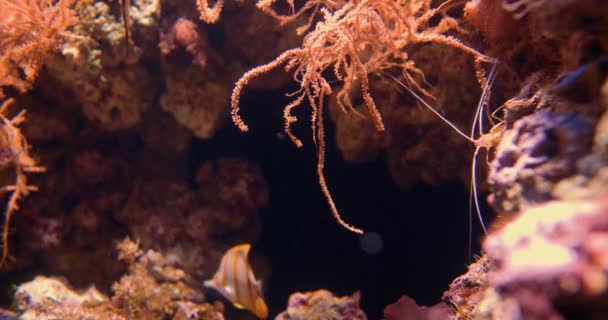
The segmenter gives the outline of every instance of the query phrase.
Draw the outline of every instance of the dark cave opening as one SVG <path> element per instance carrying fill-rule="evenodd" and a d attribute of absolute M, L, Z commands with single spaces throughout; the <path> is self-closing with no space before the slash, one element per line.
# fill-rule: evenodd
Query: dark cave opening
<path fill-rule="evenodd" d="M 239 156 L 252 160 L 262 167 L 270 193 L 270 204 L 262 209 L 263 229 L 259 241 L 253 244 L 253 251 L 269 258 L 272 268 L 270 278 L 265 280 L 264 289 L 271 317 L 285 309 L 289 295 L 297 291 L 310 291 L 325 288 L 340 296 L 361 290 L 361 304 L 369 319 L 381 319 L 384 306 L 396 301 L 403 294 L 410 295 L 419 305 L 432 305 L 439 302 L 442 294 L 455 277 L 465 272 L 470 259 L 468 240 L 469 191 L 458 181 L 440 186 L 418 185 L 406 192 L 399 190 L 392 182 L 383 155 L 366 164 L 350 164 L 343 161 L 335 145 L 330 120 L 326 119 L 327 160 L 325 170 L 327 181 L 337 206 L 346 221 L 367 231 L 378 233 L 383 241 L 383 248 L 376 254 L 368 254 L 361 249 L 360 236 L 343 229 L 333 220 L 327 203 L 319 187 L 316 172 L 316 152 L 311 136 L 309 109 L 304 105 L 293 112 L 299 119 L 292 130 L 305 144 L 299 150 L 283 134 L 282 106 L 289 103 L 283 92 L 291 92 L 293 87 L 270 91 L 247 90 L 241 100 L 243 120 L 250 126 L 250 132 L 242 133 L 231 123 L 219 131 L 211 141 L 197 141 L 193 143 L 192 169 L 196 168 L 201 161 L 222 156 Z M 479 228 L 475 227 L 473 240 L 480 238 Z M 478 250 L 478 241 L 474 241 L 473 252 Z"/>

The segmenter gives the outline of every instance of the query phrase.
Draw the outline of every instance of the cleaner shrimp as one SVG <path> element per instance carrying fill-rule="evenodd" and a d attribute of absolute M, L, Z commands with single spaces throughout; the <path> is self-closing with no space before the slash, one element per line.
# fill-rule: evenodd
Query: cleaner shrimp
<path fill-rule="evenodd" d="M 485 235 L 488 233 L 486 225 L 484 221 L 479 202 L 478 194 L 476 168 L 477 168 L 477 158 L 480 150 L 484 149 L 489 150 L 493 148 L 500 142 L 504 128 L 504 121 L 500 121 L 496 123 L 491 119 L 496 118 L 495 114 L 500 108 L 493 112 L 488 118 L 492 127 L 487 133 L 484 127 L 484 114 L 488 114 L 488 108 L 490 91 L 495 79 L 498 61 L 494 61 L 487 79 L 482 71 L 478 75 L 478 80 L 483 88 L 482 93 L 478 102 L 469 135 L 464 132 L 434 108 L 419 95 L 396 77 L 387 73 L 382 73 L 392 79 L 410 94 L 427 109 L 439 118 L 443 122 L 452 128 L 458 134 L 475 146 L 471 164 L 471 172 L 469 216 L 469 252 L 471 251 L 472 235 L 472 208 L 474 202 L 477 218 Z"/>

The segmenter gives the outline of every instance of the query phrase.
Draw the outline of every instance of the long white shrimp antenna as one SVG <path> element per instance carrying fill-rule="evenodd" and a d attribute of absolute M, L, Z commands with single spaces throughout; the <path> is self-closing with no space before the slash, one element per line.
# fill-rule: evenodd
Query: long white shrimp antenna
<path fill-rule="evenodd" d="M 479 221 L 484 233 L 487 235 L 487 229 L 485 225 L 482 213 L 480 208 L 478 196 L 476 171 L 477 165 L 477 156 L 482 146 L 476 146 L 472 159 L 469 204 L 469 236 L 470 244 L 472 241 L 472 223 L 471 225 L 472 217 L 472 203 L 474 199 L 476 213 Z M 489 74 L 487 83 L 481 94 L 476 110 L 470 133 L 470 137 L 473 141 L 475 138 L 475 127 L 478 127 L 480 136 L 483 134 L 483 109 L 484 105 L 487 105 L 487 100 L 491 86 L 492 87 L 495 80 L 497 63 L 494 63 Z"/>
<path fill-rule="evenodd" d="M 471 143 L 476 144 L 475 133 L 475 128 L 478 127 L 479 135 L 483 135 L 483 107 L 487 104 L 487 100 L 490 90 L 493 85 L 496 75 L 497 62 L 495 61 L 492 66 L 491 70 L 489 74 L 487 84 L 483 90 L 477 105 L 471 128 L 470 135 L 467 135 L 435 109 L 421 97 L 397 78 L 391 74 L 387 73 L 383 73 L 392 79 L 413 96 L 429 110 L 454 130 L 458 134 Z M 471 252 L 472 240 L 472 209 L 474 201 L 478 220 L 484 233 L 487 235 L 487 231 L 479 203 L 477 188 L 477 183 L 476 170 L 477 164 L 476 160 L 481 146 L 476 146 L 473 156 L 471 168 L 471 176 L 469 202 L 469 230 L 468 234 L 469 238 L 469 252 Z"/>
<path fill-rule="evenodd" d="M 469 222 L 468 226 L 469 230 L 468 236 L 469 248 L 469 256 L 471 256 L 472 251 L 473 225 L 472 227 L 473 215 L 472 211 L 474 202 L 477 217 L 484 234 L 488 234 L 479 203 L 476 172 L 477 164 L 477 157 L 482 146 L 476 146 L 473 154 L 471 166 L 471 175 L 469 195 Z M 475 128 L 478 127 L 480 135 L 483 135 L 483 109 L 484 105 L 487 105 L 487 100 L 490 89 L 493 85 L 496 75 L 496 71 L 497 63 L 495 62 L 492 67 L 488 77 L 487 85 L 482 92 L 476 108 L 476 112 L 471 127 L 470 135 L 471 139 L 475 139 Z"/>
<path fill-rule="evenodd" d="M 470 136 L 467 135 L 446 118 L 433 108 L 415 92 L 390 73 L 384 73 L 406 90 L 428 109 L 432 112 L 444 122 L 450 126 L 455 132 L 471 143 L 475 144 L 474 135 L 474 129 L 477 123 L 478 118 L 481 117 L 481 110 L 484 103 L 487 90 L 487 86 L 483 91 L 477 106 L 472 127 L 472 132 Z M 475 193 L 475 203 L 481 225 L 485 233 L 487 233 L 482 217 L 477 196 L 477 187 L 472 185 L 476 181 L 474 168 L 476 167 L 476 157 L 480 147 L 476 147 L 473 157 L 471 184 L 471 188 L 469 191 L 469 203 L 468 246 L 469 256 L 471 256 L 472 250 L 472 217 L 473 195 Z M 494 69 L 493 67 L 490 75 L 492 76 Z"/>
<path fill-rule="evenodd" d="M 478 127 L 479 131 L 479 135 L 484 135 L 483 124 L 483 108 L 485 104 L 486 106 L 488 96 L 490 89 L 493 85 L 495 79 L 496 73 L 497 62 L 494 62 L 490 71 L 488 78 L 487 84 L 483 90 L 477 105 L 475 114 L 470 133 L 470 138 L 474 140 L 475 138 L 474 133 L 475 135 L 475 127 Z"/>
<path fill-rule="evenodd" d="M 432 112 L 444 122 L 451 127 L 454 131 L 465 139 L 472 143 L 475 143 L 475 141 L 467 135 L 435 109 L 421 97 L 411 89 L 394 76 L 385 72 L 384 74 L 391 78 L 402 87 L 405 89 L 412 95 L 429 110 Z"/>

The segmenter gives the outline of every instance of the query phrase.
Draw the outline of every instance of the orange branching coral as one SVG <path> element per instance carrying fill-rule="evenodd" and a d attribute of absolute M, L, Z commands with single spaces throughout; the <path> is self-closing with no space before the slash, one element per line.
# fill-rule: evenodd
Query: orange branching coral
<path fill-rule="evenodd" d="M 14 168 L 14 183 L 0 188 L 0 192 L 6 193 L 10 193 L 4 213 L 4 222 L 2 232 L 2 256 L 0 259 L 0 269 L 7 265 L 9 254 L 8 240 L 10 221 L 13 214 L 18 210 L 19 206 L 18 202 L 32 191 L 37 191 L 37 187 L 28 184 L 26 174 L 33 172 L 44 172 L 44 168 L 36 165 L 35 160 L 30 157 L 28 151 L 29 147 L 18 126 L 25 120 L 25 111 L 21 110 L 18 114 L 11 118 L 6 117 L 7 110 L 13 103 L 12 98 L 0 103 L 0 169 Z"/>
<path fill-rule="evenodd" d="M 360 234 L 364 231 L 346 223 L 340 216 L 329 192 L 323 173 L 325 154 L 324 127 L 322 119 L 324 98 L 332 94 L 332 87 L 325 71 L 331 71 L 333 76 L 343 84 L 336 96 L 339 105 L 344 112 L 355 111 L 350 96 L 351 90 L 357 87 L 377 129 L 383 132 L 384 126 L 380 114 L 369 91 L 368 75 L 395 69 L 399 70 L 408 83 L 420 92 L 429 95 L 418 83 L 424 78 L 422 73 L 409 58 L 406 49 L 413 44 L 428 43 L 441 43 L 469 53 L 479 61 L 491 60 L 453 37 L 446 35 L 449 30 L 462 31 L 456 20 L 446 15 L 444 6 L 431 7 L 431 0 L 355 0 L 351 1 L 311 0 L 295 13 L 292 0 L 287 0 L 291 13 L 287 15 L 281 15 L 271 8 L 277 0 L 265 0 L 258 3 L 258 7 L 283 23 L 289 22 L 306 11 L 321 12 L 323 20 L 316 24 L 315 29 L 306 35 L 300 48 L 288 50 L 271 62 L 248 71 L 238 80 L 231 97 L 233 122 L 243 131 L 247 131 L 248 127 L 239 116 L 240 95 L 245 87 L 253 78 L 285 64 L 285 70 L 293 72 L 295 81 L 300 84 L 300 89 L 290 94 L 295 99 L 284 109 L 285 129 L 288 136 L 299 148 L 303 143 L 291 133 L 290 126 L 298 120 L 289 112 L 306 100 L 312 109 L 312 121 L 313 137 L 318 149 L 318 159 L 317 170 L 321 187 L 336 220 L 347 229 Z"/>
<path fill-rule="evenodd" d="M 30 88 L 41 66 L 46 55 L 57 47 L 62 39 L 67 35 L 66 30 L 79 21 L 72 7 L 77 0 L 0 0 L 0 90 L 6 86 L 12 86 L 23 92 Z"/>
<path fill-rule="evenodd" d="M 211 8 L 209 5 L 208 0 L 197 0 L 197 5 L 200 15 L 200 19 L 206 23 L 212 24 L 218 21 L 222 9 L 224 4 L 224 0 L 218 0 Z"/>
<path fill-rule="evenodd" d="M 330 10 L 335 10 L 343 7 L 348 2 L 344 0 L 317 0 L 305 2 L 302 7 L 296 13 L 295 8 L 294 0 L 286 0 L 288 6 L 291 12 L 287 15 L 283 15 L 277 12 L 272 6 L 276 4 L 277 0 L 259 0 L 256 6 L 263 12 L 278 20 L 282 26 L 293 21 L 303 15 L 303 14 L 312 10 L 313 12 L 310 16 L 307 24 L 298 28 L 297 31 L 298 35 L 301 35 L 309 30 L 313 22 L 315 17 L 321 8 L 326 8 Z"/>

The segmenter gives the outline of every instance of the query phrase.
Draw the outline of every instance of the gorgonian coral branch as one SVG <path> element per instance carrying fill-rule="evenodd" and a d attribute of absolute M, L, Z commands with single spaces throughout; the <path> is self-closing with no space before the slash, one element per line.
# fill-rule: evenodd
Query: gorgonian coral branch
<path fill-rule="evenodd" d="M 197 0 L 197 5 L 200 15 L 201 20 L 207 23 L 212 24 L 218 21 L 224 4 L 224 0 L 218 0 L 211 8 L 207 0 Z"/>
<path fill-rule="evenodd" d="M 67 29 L 79 21 L 73 8 L 77 0 L 0 0 L 0 88 L 7 86 L 12 86 L 23 92 L 30 88 L 46 56 L 60 45 L 62 40 L 68 35 Z"/>
<path fill-rule="evenodd" d="M 296 11 L 292 0 L 287 0 L 291 14 L 282 15 L 272 8 L 276 0 L 258 1 L 258 7 L 282 23 L 291 22 L 305 12 L 313 10 L 313 15 L 320 11 L 323 19 L 304 38 L 300 48 L 288 50 L 271 62 L 248 71 L 236 83 L 231 100 L 233 121 L 243 132 L 249 129 L 239 116 L 240 96 L 244 88 L 253 78 L 285 64 L 285 70 L 293 73 L 293 79 L 300 84 L 300 90 L 290 95 L 297 97 L 284 108 L 285 132 L 299 148 L 303 143 L 293 135 L 290 128 L 297 120 L 290 112 L 306 98 L 312 110 L 312 123 L 313 137 L 318 148 L 317 170 L 321 187 L 335 218 L 343 227 L 360 234 L 362 230 L 349 225 L 341 219 L 327 187 L 323 172 L 325 156 L 324 129 L 322 116 L 324 99 L 332 93 L 332 86 L 326 77 L 329 71 L 342 86 L 336 95 L 338 106 L 345 112 L 354 110 L 350 95 L 353 88 L 357 87 L 378 131 L 384 131 L 384 126 L 380 113 L 369 91 L 369 75 L 391 69 L 399 69 L 410 85 L 423 94 L 431 96 L 418 82 L 424 75 L 409 58 L 406 49 L 413 44 L 426 43 L 439 43 L 462 50 L 479 60 L 492 60 L 476 50 L 462 43 L 456 38 L 446 35 L 448 31 L 462 31 L 456 20 L 446 15 L 442 6 L 431 8 L 431 0 L 357 0 L 349 1 L 311 0 L 305 3 L 303 7 Z"/>
<path fill-rule="evenodd" d="M 7 265 L 9 257 L 9 246 L 8 241 L 10 222 L 13 215 L 19 208 L 19 201 L 33 191 L 38 191 L 36 186 L 28 185 L 27 180 L 27 173 L 36 172 L 42 172 L 46 169 L 37 165 L 34 159 L 29 156 L 29 147 L 18 126 L 25 120 L 25 111 L 21 110 L 16 116 L 9 118 L 5 116 L 8 108 L 14 101 L 10 99 L 0 103 L 0 146 L 2 157 L 0 160 L 0 169 L 13 168 L 14 172 L 14 183 L 0 188 L 1 192 L 10 193 L 4 213 L 4 223 L 2 229 L 2 255 L 0 259 L 0 270 Z"/>

